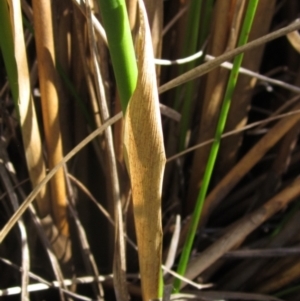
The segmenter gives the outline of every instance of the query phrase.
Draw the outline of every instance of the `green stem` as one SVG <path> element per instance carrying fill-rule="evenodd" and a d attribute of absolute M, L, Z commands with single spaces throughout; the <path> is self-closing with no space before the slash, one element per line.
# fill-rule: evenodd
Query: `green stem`
<path fill-rule="evenodd" d="M 185 42 L 185 46 L 184 57 L 192 54 L 199 50 L 199 46 L 202 47 L 207 37 L 208 33 L 209 23 L 211 15 L 212 10 L 213 2 L 212 0 L 208 0 L 203 3 L 204 7 L 202 8 L 202 1 L 198 0 L 191 3 L 190 12 L 188 18 L 189 21 L 187 31 L 187 39 Z M 185 150 L 186 146 L 186 139 L 187 133 L 190 127 L 191 117 L 191 109 L 194 97 L 195 91 L 195 82 L 191 81 L 185 85 L 185 89 L 183 106 L 182 111 L 182 116 L 180 124 L 180 134 L 179 151 Z M 202 56 L 199 60 L 193 61 L 185 66 L 186 67 L 181 70 L 181 74 L 185 72 L 194 68 L 198 64 L 203 62 L 205 56 Z M 177 91 L 177 107 L 179 104 L 182 86 Z M 201 23 L 200 16 L 204 16 Z M 203 13 L 201 13 L 202 9 L 203 9 Z"/>
<path fill-rule="evenodd" d="M 199 31 L 200 21 L 201 12 L 202 0 L 192 0 L 189 7 L 187 21 L 188 22 L 185 30 L 186 34 L 184 40 L 182 52 L 181 56 L 184 57 L 191 55 L 197 51 Z M 181 74 L 188 70 L 192 69 L 195 65 L 195 60 L 187 64 L 179 66 L 179 74 Z M 179 95 L 182 87 L 177 89 L 176 94 L 176 98 L 174 106 L 174 110 L 179 110 L 180 104 L 180 99 Z"/>
<path fill-rule="evenodd" d="M 190 4 L 188 13 L 187 22 L 186 33 L 183 45 L 182 57 L 189 56 L 197 51 L 200 23 L 201 12 L 202 4 L 202 0 L 193 0 Z M 174 106 L 175 110 L 179 110 L 180 105 L 182 97 L 181 98 L 183 88 L 185 92 L 184 100 L 182 110 L 182 116 L 180 124 L 180 137 L 179 148 L 180 150 L 184 149 L 186 137 L 186 133 L 188 129 L 190 122 L 190 111 L 194 89 L 194 82 L 190 82 L 183 86 L 176 89 L 175 103 Z M 179 66 L 179 74 L 181 74 L 188 70 L 190 70 L 195 67 L 196 63 L 197 62 L 193 61 L 187 64 Z"/>
<path fill-rule="evenodd" d="M 215 138 L 210 152 L 203 179 L 203 181 L 192 217 L 190 228 L 185 242 L 178 266 L 177 273 L 184 276 L 186 270 L 192 247 L 198 226 L 208 188 L 218 152 L 220 145 L 221 136 L 224 130 L 233 94 L 237 82 L 238 74 L 243 58 L 243 53 L 235 57 L 232 71 L 231 71 L 223 101 L 215 135 Z M 247 9 L 240 36 L 239 37 L 238 46 L 246 44 L 255 14 L 258 0 L 250 0 Z M 175 279 L 174 284 L 174 292 L 179 292 L 181 282 L 179 279 Z"/>
<path fill-rule="evenodd" d="M 112 62 L 117 84 L 123 112 L 124 113 L 130 98 L 134 91 L 136 86 L 137 76 L 137 66 L 133 43 L 131 35 L 130 26 L 127 13 L 125 0 L 98 0 L 102 16 L 103 21 L 107 36 Z"/>
<path fill-rule="evenodd" d="M 14 44 L 11 25 L 10 20 L 9 12 L 7 4 L 7 1 L 0 1 L 0 49 L 1 49 L 7 74 L 8 79 L 11 90 L 12 95 L 16 110 L 18 111 L 18 99 L 19 95 L 18 86 L 18 80 L 16 63 L 14 55 Z"/>

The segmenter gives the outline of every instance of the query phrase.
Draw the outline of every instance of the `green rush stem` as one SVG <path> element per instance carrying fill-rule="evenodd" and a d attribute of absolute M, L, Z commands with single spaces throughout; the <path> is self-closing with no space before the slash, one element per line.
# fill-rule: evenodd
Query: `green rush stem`
<path fill-rule="evenodd" d="M 190 22 L 188 29 L 188 32 L 192 31 L 193 35 L 189 40 L 184 43 L 187 45 L 185 56 L 191 54 L 191 47 L 193 47 L 193 52 L 195 52 L 204 45 L 208 35 L 209 31 L 209 24 L 213 6 L 213 0 L 208 0 L 203 3 L 205 7 L 201 8 L 201 1 L 196 2 L 192 3 L 191 8 L 191 14 L 188 19 L 196 22 Z M 193 97 L 195 93 L 195 82 L 193 81 L 186 84 L 186 87 L 182 111 L 182 116 L 180 124 L 180 135 L 179 150 L 181 151 L 186 148 L 186 141 L 187 133 L 190 127 L 191 115 L 191 109 L 193 101 Z M 187 65 L 187 69 L 182 69 L 182 73 L 193 68 L 197 65 L 196 62 L 198 62 L 198 64 L 202 64 L 204 60 L 204 55 L 198 60 L 194 61 Z M 180 100 L 180 91 L 176 96 L 178 101 Z M 203 21 L 200 20 L 200 15 L 203 16 Z M 203 13 L 200 12 L 203 10 Z M 205 49 L 202 50 L 205 52 Z M 199 35 L 199 39 L 197 38 Z"/>
<path fill-rule="evenodd" d="M 123 113 L 125 113 L 129 100 L 135 89 L 137 80 L 137 66 L 133 43 L 130 28 L 127 12 L 125 0 L 98 0 L 103 21 L 107 36 L 112 63 L 117 84 Z"/>
<path fill-rule="evenodd" d="M 193 54 L 197 51 L 201 12 L 202 4 L 202 0 L 193 0 L 190 4 L 188 16 L 187 18 L 188 22 L 186 29 L 186 35 L 184 40 L 183 57 Z M 182 111 L 182 118 L 180 124 L 180 134 L 179 149 L 183 150 L 185 146 L 186 134 L 189 127 L 190 121 L 190 113 L 193 95 L 194 89 L 194 82 L 189 82 L 184 87 L 180 87 L 176 89 L 176 95 L 174 107 L 177 111 L 179 109 L 182 97 L 181 96 L 184 88 L 185 93 Z M 180 66 L 179 71 L 180 74 L 195 67 L 197 61 L 193 61 L 188 64 Z"/>
<path fill-rule="evenodd" d="M 235 57 L 232 71 L 231 71 L 223 101 L 215 135 L 215 138 L 210 152 L 203 179 L 202 185 L 200 189 L 195 208 L 192 217 L 191 223 L 178 266 L 177 273 L 184 276 L 186 270 L 199 222 L 208 188 L 213 170 L 220 145 L 221 136 L 224 130 L 234 90 L 237 82 L 238 74 L 243 58 L 243 53 Z M 255 14 L 258 0 L 250 0 L 247 9 L 241 32 L 239 37 L 238 46 L 244 45 L 247 42 Z M 174 281 L 174 292 L 179 292 L 181 282 L 177 277 Z"/>
<path fill-rule="evenodd" d="M 17 68 L 15 59 L 14 54 L 14 44 L 10 19 L 7 1 L 0 1 L 0 47 L 4 61 L 5 66 L 10 87 L 14 103 L 18 115 L 19 117 L 18 104 L 19 93 L 18 88 L 18 83 Z"/>
<path fill-rule="evenodd" d="M 197 7 L 191 7 L 192 12 L 192 16 L 189 16 L 189 20 L 194 20 L 195 11 L 197 13 L 196 22 L 191 22 L 193 27 L 188 29 L 193 31 L 193 36 L 192 41 L 186 42 L 185 45 L 188 45 L 189 52 L 192 52 L 189 46 L 191 43 L 193 48 L 194 47 L 193 51 L 196 52 L 199 46 L 203 46 L 208 35 L 209 31 L 208 31 L 211 14 L 212 10 L 213 2 L 214 1 L 210 0 L 204 3 L 204 7 L 202 8 L 198 5 L 201 3 L 197 3 Z M 191 117 L 191 110 L 193 102 L 195 91 L 195 81 L 190 81 L 192 82 L 187 83 L 185 88 L 184 95 L 184 99 L 182 111 L 182 116 L 180 124 L 180 133 L 179 150 L 181 151 L 186 148 L 186 141 L 187 133 L 190 127 Z M 192 61 L 182 73 L 195 67 L 197 61 Z M 204 60 L 204 55 L 198 60 L 198 64 L 202 64 Z M 178 93 L 177 98 L 180 100 L 181 93 Z M 200 15 L 204 16 L 203 17 L 202 23 L 199 17 Z M 199 41 L 196 45 L 197 40 L 197 36 L 199 36 Z M 191 29 L 196 26 L 198 27 L 193 30 L 193 29 Z M 201 10 L 198 14 L 197 9 Z M 188 55 L 188 51 L 186 51 L 186 55 Z M 203 14 L 200 13 L 203 9 Z M 205 49 L 202 50 L 205 52 Z"/>
<path fill-rule="evenodd" d="M 197 51 L 198 42 L 199 28 L 200 21 L 201 11 L 202 0 L 192 0 L 189 8 L 187 20 L 189 20 L 185 30 L 186 34 L 184 40 L 182 52 L 182 57 L 185 57 L 194 53 Z M 194 61 L 187 64 L 179 66 L 179 73 L 181 74 L 190 69 L 194 67 L 195 63 Z M 179 93 L 181 91 L 176 91 L 176 98 L 174 106 L 174 110 L 178 110 L 180 106 L 180 100 Z"/>
<path fill-rule="evenodd" d="M 206 41 L 210 31 L 210 27 L 212 12 L 213 12 L 214 0 L 206 0 L 204 4 L 205 4 L 204 8 L 203 9 L 203 19 L 201 23 L 201 30 L 199 40 L 199 45 L 201 46 L 205 44 L 205 40 Z M 203 59 L 204 61 L 204 57 L 203 55 Z"/>

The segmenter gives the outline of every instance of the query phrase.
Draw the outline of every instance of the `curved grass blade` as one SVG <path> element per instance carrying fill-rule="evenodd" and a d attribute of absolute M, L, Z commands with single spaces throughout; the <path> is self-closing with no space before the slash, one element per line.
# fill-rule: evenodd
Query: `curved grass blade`
<path fill-rule="evenodd" d="M 161 194 L 163 174 L 166 161 L 164 147 L 157 86 L 150 31 L 143 1 L 139 1 L 140 21 L 140 29 L 138 37 L 138 43 L 137 54 L 139 58 L 138 63 L 138 69 L 139 75 L 136 89 L 128 105 L 125 118 L 124 133 L 125 159 L 129 173 L 131 182 L 135 225 L 138 245 L 140 270 L 142 286 L 143 300 L 157 299 L 159 294 L 160 275 L 161 267 L 162 238 L 161 217 Z"/>

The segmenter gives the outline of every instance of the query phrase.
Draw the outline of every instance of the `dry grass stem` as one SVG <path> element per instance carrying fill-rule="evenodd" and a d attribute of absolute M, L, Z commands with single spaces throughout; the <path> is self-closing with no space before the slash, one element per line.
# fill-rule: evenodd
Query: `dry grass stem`
<path fill-rule="evenodd" d="M 137 43 L 138 69 L 139 75 L 136 89 L 130 101 L 126 112 L 124 130 L 124 139 L 125 159 L 130 177 L 132 190 L 133 206 L 138 246 L 140 271 L 142 282 L 143 300 L 158 299 L 159 279 L 161 263 L 162 243 L 161 214 L 161 197 L 162 179 L 165 163 L 165 158 L 162 132 L 159 109 L 159 103 L 157 90 L 156 77 L 153 61 L 153 51 L 147 16 L 142 1 L 139 1 L 140 29 Z"/>

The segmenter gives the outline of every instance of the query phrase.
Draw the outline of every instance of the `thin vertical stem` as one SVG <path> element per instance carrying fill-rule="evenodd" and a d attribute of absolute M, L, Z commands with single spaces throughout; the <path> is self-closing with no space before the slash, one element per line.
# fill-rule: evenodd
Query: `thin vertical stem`
<path fill-rule="evenodd" d="M 215 139 L 212 145 L 207 165 L 205 171 L 202 185 L 198 195 L 197 202 L 192 217 L 192 219 L 187 237 L 183 249 L 177 270 L 177 274 L 184 275 L 190 255 L 203 207 L 215 162 L 220 145 L 221 136 L 224 130 L 231 102 L 232 97 L 236 84 L 238 76 L 238 72 L 243 59 L 243 53 L 235 57 L 232 71 L 231 71 L 224 98 L 219 118 L 215 135 Z M 239 46 L 246 44 L 255 14 L 258 0 L 250 0 L 248 4 L 247 10 L 238 43 Z M 178 293 L 181 282 L 179 279 L 175 279 L 174 284 L 174 290 Z"/>
<path fill-rule="evenodd" d="M 61 161 L 63 157 L 62 143 L 59 119 L 59 103 L 56 83 L 55 54 L 53 36 L 52 16 L 51 1 L 45 0 L 33 0 L 34 22 L 35 37 L 36 43 L 38 63 L 40 88 L 41 92 L 42 109 L 46 144 L 48 157 L 49 167 L 51 169 Z M 51 181 L 51 191 L 52 211 L 55 222 L 61 234 L 69 237 L 69 227 L 67 219 L 67 211 L 66 188 L 63 169 L 61 167 Z"/>

